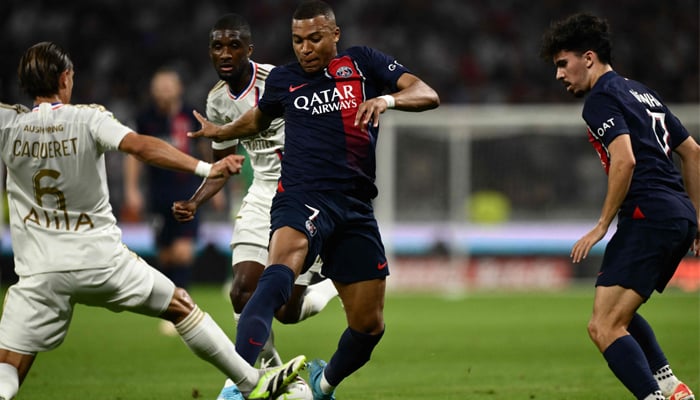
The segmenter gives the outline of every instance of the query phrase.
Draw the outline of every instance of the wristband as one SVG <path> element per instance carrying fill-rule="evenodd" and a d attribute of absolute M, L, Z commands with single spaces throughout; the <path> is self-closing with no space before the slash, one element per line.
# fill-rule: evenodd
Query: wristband
<path fill-rule="evenodd" d="M 199 161 L 195 168 L 194 173 L 199 176 L 202 177 L 206 178 L 208 177 L 210 173 L 212 168 L 212 164 L 203 161 Z"/>
<path fill-rule="evenodd" d="M 387 108 L 390 109 L 394 108 L 395 106 L 395 98 L 391 95 L 390 95 L 386 94 L 388 95 L 384 95 L 377 97 L 383 99 L 387 104 Z"/>

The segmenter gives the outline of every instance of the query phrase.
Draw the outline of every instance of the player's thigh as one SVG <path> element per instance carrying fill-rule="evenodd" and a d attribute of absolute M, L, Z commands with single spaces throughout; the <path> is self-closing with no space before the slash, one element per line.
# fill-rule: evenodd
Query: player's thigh
<path fill-rule="evenodd" d="M 47 273 L 24 277 L 20 277 L 17 283 L 9 287 L 5 297 L 2 317 L 0 321 L 0 347 L 17 353 L 32 354 L 53 349 L 60 345 L 64 339 L 73 315 L 73 304 L 71 298 L 73 283 L 69 272 L 63 273 Z"/>
<path fill-rule="evenodd" d="M 244 199 L 238 212 L 235 217 L 233 235 L 231 243 L 234 258 L 232 264 L 242 261 L 257 261 L 263 264 L 267 263 L 267 254 L 266 250 L 268 246 L 270 238 L 270 212 L 272 197 L 276 189 L 276 182 L 254 181 Z M 258 249 L 265 249 L 264 253 L 252 255 L 247 253 L 243 256 L 248 257 L 255 256 L 255 259 L 243 258 L 236 254 L 237 246 L 253 246 Z"/>
<path fill-rule="evenodd" d="M 618 286 L 597 286 L 595 292 L 593 310 L 591 318 L 591 323 L 595 324 L 597 327 L 609 329 L 618 328 L 622 327 L 626 328 L 637 310 L 645 300 L 634 290 Z"/>
<path fill-rule="evenodd" d="M 322 253 L 323 262 L 322 271 L 323 275 L 331 279 L 335 282 L 350 283 L 369 280 L 386 278 L 389 274 L 389 268 L 381 238 L 375 220 L 369 220 L 362 224 L 356 224 L 351 228 L 345 227 L 336 231 L 327 241 L 324 245 Z"/>
<path fill-rule="evenodd" d="M 348 324 L 350 328 L 359 332 L 370 334 L 377 334 L 384 330 L 384 323 L 383 314 L 385 298 L 386 284 L 386 280 L 382 278 L 350 283 L 336 283 L 339 295 L 344 307 Z"/>
<path fill-rule="evenodd" d="M 175 289 L 174 283 L 136 254 L 123 247 L 114 258 L 115 264 L 112 268 L 104 269 L 100 274 L 86 275 L 84 279 L 89 280 L 87 284 L 81 286 L 80 290 L 76 293 L 75 300 L 80 303 L 93 306 L 100 306 L 116 312 L 129 311 L 150 316 L 160 316 L 168 307 L 172 299 Z"/>

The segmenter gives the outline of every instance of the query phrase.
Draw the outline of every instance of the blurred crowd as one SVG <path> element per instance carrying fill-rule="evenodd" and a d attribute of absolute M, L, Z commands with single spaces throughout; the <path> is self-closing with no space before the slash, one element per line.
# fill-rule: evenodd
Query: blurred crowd
<path fill-rule="evenodd" d="M 657 90 L 668 103 L 695 103 L 699 101 L 699 0 L 589 0 L 585 1 L 555 0 L 355 0 L 351 1 L 327 0 L 334 6 L 341 31 L 340 48 L 356 45 L 369 45 L 394 56 L 437 90 L 443 103 L 479 104 L 484 103 L 552 103 L 581 101 L 570 97 L 555 80 L 553 65 L 539 58 L 540 37 L 550 22 L 577 11 L 590 11 L 608 19 L 612 25 L 614 44 L 613 67 L 623 75 L 643 82 Z M 157 0 L 74 0 L 70 2 L 3 0 L 0 5 L 0 102 L 28 104 L 30 100 L 20 92 L 16 79 L 16 65 L 23 51 L 37 41 L 51 40 L 59 43 L 70 52 L 75 63 L 76 77 L 73 102 L 101 103 L 114 112 L 118 119 L 132 126 L 135 117 L 149 102 L 149 81 L 154 71 L 164 66 L 176 68 L 184 77 L 186 101 L 202 111 L 209 90 L 217 80 L 208 56 L 208 32 L 219 16 L 232 11 L 244 15 L 251 23 L 255 48 L 252 58 L 258 62 L 280 64 L 294 61 L 290 33 L 290 20 L 298 0 L 259 0 L 243 2 L 216 0 L 185 1 Z M 114 201 L 121 200 L 121 167 L 115 165 L 109 180 Z"/>
<path fill-rule="evenodd" d="M 539 58 L 539 41 L 543 30 L 554 20 L 576 11 L 591 11 L 607 18 L 612 23 L 614 42 L 614 67 L 625 76 L 642 81 L 656 88 L 668 102 L 698 102 L 699 5 L 698 0 L 589 0 L 581 3 L 564 0 L 442 0 L 438 1 L 412 0 L 328 0 L 334 6 L 341 31 L 340 48 L 364 43 L 393 55 L 437 89 L 444 103 L 550 102 L 571 101 L 553 79 L 554 69 Z M 184 74 L 189 102 L 200 107 L 216 77 L 210 65 L 207 52 L 207 33 L 219 15 L 235 11 L 247 17 L 252 24 L 256 61 L 275 64 L 292 61 L 290 22 L 297 0 L 260 0 L 244 2 L 205 0 L 194 2 L 115 0 L 75 0 L 70 2 L 3 0 L 0 5 L 0 29 L 4 38 L 0 43 L 0 98 L 4 101 L 26 102 L 16 85 L 16 65 L 21 52 L 36 41 L 49 40 L 59 42 L 73 55 L 77 73 L 75 101 L 99 102 L 113 109 L 120 119 L 129 120 L 138 106 L 146 102 L 148 81 L 154 70 L 166 64 L 180 68 Z"/>

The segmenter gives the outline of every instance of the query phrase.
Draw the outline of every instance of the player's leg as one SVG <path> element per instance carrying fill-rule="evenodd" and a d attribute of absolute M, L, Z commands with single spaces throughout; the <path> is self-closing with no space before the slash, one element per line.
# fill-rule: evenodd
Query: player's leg
<path fill-rule="evenodd" d="M 240 355 L 251 364 L 255 362 L 264 344 L 270 335 L 272 320 L 277 309 L 288 301 L 292 290 L 294 281 L 302 267 L 307 253 L 308 241 L 305 234 L 295 229 L 288 227 L 283 227 L 274 231 L 270 244 L 270 253 L 269 257 L 271 264 L 265 269 L 258 282 L 258 286 L 241 313 L 240 323 L 237 330 L 236 349 Z"/>
<path fill-rule="evenodd" d="M 169 215 L 162 214 L 158 218 L 164 222 L 157 226 L 156 243 L 158 252 L 157 257 L 158 269 L 179 287 L 187 289 L 190 284 L 195 252 L 195 241 L 198 230 L 198 220 L 194 220 L 186 224 L 181 224 L 176 221 Z M 164 320 L 160 322 L 159 331 L 166 336 L 177 336 L 177 332 L 169 321 Z"/>
<path fill-rule="evenodd" d="M 332 280 L 325 278 L 321 273 L 322 262 L 319 256 L 309 270 L 300 275 L 294 282 L 294 288 L 292 291 L 292 295 L 288 302 L 279 309 L 275 315 L 278 321 L 284 324 L 295 324 L 317 314 L 323 310 L 331 299 L 338 295 L 338 291 L 335 287 Z"/>
<path fill-rule="evenodd" d="M 339 296 L 343 303 L 349 325 L 341 336 L 336 350 L 326 366 L 321 363 L 312 364 L 310 377 L 312 390 L 319 391 L 326 395 L 319 398 L 333 399 L 333 393 L 335 389 L 343 380 L 368 362 L 375 347 L 382 338 L 384 331 L 384 323 L 383 312 L 386 280 L 382 278 L 348 284 L 337 284 Z"/>
<path fill-rule="evenodd" d="M 9 400 L 15 397 L 18 392 L 20 386 L 24 380 L 35 359 L 35 354 L 24 354 L 5 349 L 0 348 L 0 400 Z"/>
<path fill-rule="evenodd" d="M 326 278 L 321 275 L 321 271 L 322 263 L 319 256 L 309 270 L 303 273 L 297 278 L 289 301 L 278 310 L 275 315 L 276 319 L 284 324 L 292 324 L 300 322 L 320 312 L 328 303 L 333 298 L 337 296 L 337 290 L 331 280 Z"/>
<path fill-rule="evenodd" d="M 644 300 L 640 295 L 633 290 L 624 288 L 620 286 L 598 286 L 596 290 L 592 315 L 588 327 L 590 337 L 606 360 L 610 368 L 619 380 L 639 399 L 644 399 L 651 394 L 655 395 L 649 399 L 661 398 L 661 393 L 640 345 L 628 332 L 627 328 L 635 312 Z"/>
<path fill-rule="evenodd" d="M 8 400 L 16 396 L 34 361 L 36 354 L 54 349 L 63 342 L 73 314 L 73 306 L 70 300 L 73 285 L 79 280 L 75 277 L 69 276 L 71 272 L 37 274 L 32 276 L 21 277 L 17 283 L 9 287 L 5 297 L 0 325 L 0 398 Z"/>
<path fill-rule="evenodd" d="M 640 345 L 644 352 L 650 367 L 662 393 L 667 398 L 671 398 L 674 394 L 678 395 L 673 399 L 686 400 L 694 399 L 692 392 L 687 386 L 676 377 L 672 370 L 666 357 L 661 348 L 651 327 L 645 319 L 637 313 L 634 316 L 628 328 L 630 333 Z"/>
<path fill-rule="evenodd" d="M 179 288 L 161 272 L 151 267 L 140 257 L 125 249 L 114 256 L 115 267 L 110 269 L 110 275 L 95 289 L 87 289 L 76 298 L 78 302 L 90 305 L 100 305 L 114 311 L 130 311 L 154 317 L 159 317 L 172 322 L 182 339 L 195 355 L 214 366 L 235 382 L 243 390 L 252 390 L 257 384 L 260 377 L 260 372 L 241 359 L 236 352 L 233 344 L 228 337 L 210 316 L 196 305 L 185 289 Z"/>
<path fill-rule="evenodd" d="M 652 372 L 664 396 L 676 400 L 691 400 L 695 398 L 690 388 L 677 378 L 671 369 L 670 364 L 662 349 L 650 324 L 640 314 L 635 314 L 627 329 L 639 344 L 643 350 Z M 659 235 L 663 237 L 664 241 L 658 241 L 661 245 L 670 250 L 661 257 L 659 276 L 654 287 L 657 291 L 662 292 L 674 274 L 680 262 L 687 254 L 689 248 L 697 234 L 697 229 L 694 223 L 684 220 L 666 221 L 666 230 Z"/>
<path fill-rule="evenodd" d="M 190 285 L 195 254 L 195 237 L 188 235 L 175 237 L 172 242 L 167 245 L 160 248 L 158 260 L 163 273 L 179 287 L 187 289 Z"/>
<path fill-rule="evenodd" d="M 250 261 L 262 258 L 255 255 L 258 254 L 266 258 L 268 250 L 248 245 L 240 245 L 234 247 L 233 251 L 234 255 L 234 261 L 244 259 L 248 259 L 248 261 L 238 261 L 232 266 L 233 274 L 233 279 L 229 296 L 234 310 L 233 315 L 237 326 L 240 319 L 240 314 L 254 292 L 257 286 L 259 280 L 265 268 L 264 264 L 258 261 Z M 261 367 L 279 366 L 282 365 L 282 360 L 274 345 L 274 335 L 271 331 L 269 336 L 262 348 L 256 362 L 260 363 Z"/>

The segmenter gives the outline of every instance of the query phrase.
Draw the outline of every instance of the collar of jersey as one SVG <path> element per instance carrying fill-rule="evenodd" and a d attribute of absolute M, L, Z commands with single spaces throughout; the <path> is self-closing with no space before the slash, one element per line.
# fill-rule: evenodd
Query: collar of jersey
<path fill-rule="evenodd" d="M 230 97 L 235 100 L 245 97 L 255 86 L 255 84 L 257 75 L 258 65 L 251 60 L 249 60 L 253 71 L 252 72 L 251 79 L 247 87 L 241 93 L 237 95 L 232 93 L 230 86 L 227 85 L 227 92 Z"/>
<path fill-rule="evenodd" d="M 51 109 L 54 110 L 63 106 L 63 103 L 61 102 L 53 102 L 55 103 L 51 103 Z M 40 104 L 36 104 L 32 109 L 33 112 L 36 111 L 40 110 L 39 109 Z"/>

